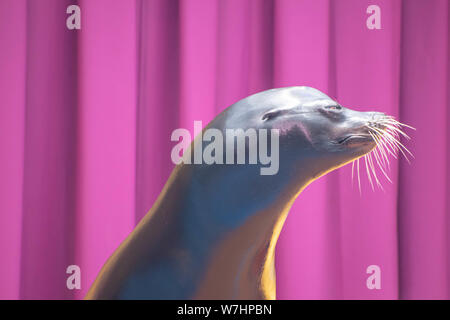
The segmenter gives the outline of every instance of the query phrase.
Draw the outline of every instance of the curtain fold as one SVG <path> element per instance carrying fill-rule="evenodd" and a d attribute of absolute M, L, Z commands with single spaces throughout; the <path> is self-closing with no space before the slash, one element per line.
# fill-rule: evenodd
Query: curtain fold
<path fill-rule="evenodd" d="M 449 1 L 438 1 L 434 3 L 419 1 L 408 2 L 404 0 L 402 8 L 402 44 L 400 114 L 404 122 L 413 123 L 418 130 L 413 135 L 413 141 L 405 143 L 414 150 L 415 158 L 410 165 L 402 159 L 400 163 L 399 185 L 402 187 L 398 197 L 399 245 L 400 294 L 402 298 L 415 299 L 422 297 L 435 298 L 449 297 L 449 234 L 448 175 L 450 162 L 448 157 L 449 145 L 448 133 L 449 81 Z"/>
<path fill-rule="evenodd" d="M 331 173 L 310 185 L 295 202 L 279 239 L 276 259 L 278 299 L 450 299 L 450 227 L 449 66 L 449 0 L 377 0 L 381 13 L 381 30 L 370 30 L 366 27 L 368 0 L 39 0 L 0 0 L 0 299 L 81 299 L 108 257 L 151 207 L 174 166 L 171 161 L 171 132 L 180 126 L 193 132 L 193 121 L 202 121 L 204 126 L 227 106 L 253 93 L 275 87 L 307 85 L 323 91 L 344 105 L 360 111 L 375 110 L 385 112 L 418 129 L 409 132 L 412 140 L 401 140 L 414 154 L 409 163 L 403 158 L 391 161 L 391 184 L 378 172 L 384 191 L 378 188 L 373 191 L 362 166 L 360 193 L 357 178 L 351 179 L 351 165 Z M 73 264 L 81 266 L 82 290 L 68 290 L 66 268 Z M 81 7 L 81 30 L 68 30 L 66 8 L 74 3 Z M 370 264 L 381 267 L 381 290 L 369 290 L 366 284 Z"/>

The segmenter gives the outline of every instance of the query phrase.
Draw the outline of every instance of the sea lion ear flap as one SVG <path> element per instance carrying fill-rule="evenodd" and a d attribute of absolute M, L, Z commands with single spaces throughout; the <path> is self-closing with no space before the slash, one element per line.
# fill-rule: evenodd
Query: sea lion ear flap
<path fill-rule="evenodd" d="M 287 110 L 281 109 L 274 109 L 276 110 L 271 110 L 263 114 L 262 118 L 260 118 L 264 121 L 268 121 L 273 119 L 285 113 L 286 113 Z"/>

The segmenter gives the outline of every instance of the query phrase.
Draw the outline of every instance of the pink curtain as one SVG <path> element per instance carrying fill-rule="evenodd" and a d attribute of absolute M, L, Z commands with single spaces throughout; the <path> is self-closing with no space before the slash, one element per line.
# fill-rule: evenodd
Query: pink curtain
<path fill-rule="evenodd" d="M 415 156 L 410 165 L 404 160 L 395 161 L 391 171 L 392 184 L 384 183 L 385 191 L 371 189 L 363 174 L 361 195 L 352 180 L 349 166 L 330 174 L 309 186 L 295 203 L 284 227 L 277 248 L 277 294 L 280 299 L 314 298 L 323 299 L 377 299 L 450 298 L 450 206 L 449 83 L 449 2 L 445 0 L 94 0 L 0 0 L 0 298 L 17 299 L 43 298 L 74 299 L 82 298 L 106 259 L 151 207 L 173 167 L 170 157 L 172 130 L 181 127 L 192 129 L 194 120 L 202 120 L 204 125 L 228 105 L 255 92 L 274 87 L 305 85 L 315 87 L 338 99 L 342 104 L 360 110 L 376 110 L 386 112 L 417 128 L 408 146 Z M 68 290 L 66 286 L 66 267 L 73 264 L 81 266 L 82 290 Z M 81 30 L 68 30 L 66 26 L 66 7 L 77 3 L 81 9 Z M 367 6 L 377 4 L 381 10 L 381 31 L 366 28 Z M 366 285 L 368 265 L 378 265 L 381 269 L 381 290 L 369 290 Z"/>

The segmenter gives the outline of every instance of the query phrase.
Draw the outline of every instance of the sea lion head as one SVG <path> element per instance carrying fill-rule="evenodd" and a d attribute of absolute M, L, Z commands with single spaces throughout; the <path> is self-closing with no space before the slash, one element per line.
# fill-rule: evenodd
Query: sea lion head
<path fill-rule="evenodd" d="M 230 106 L 215 118 L 205 129 L 203 135 L 195 137 L 197 141 L 203 137 L 203 150 L 211 151 L 210 144 L 214 142 L 223 145 L 219 154 L 215 149 L 215 156 L 220 159 L 220 163 L 204 163 L 193 166 L 193 176 L 201 199 L 207 199 L 216 203 L 227 202 L 227 213 L 223 220 L 229 219 L 230 213 L 235 211 L 236 221 L 243 221 L 247 215 L 239 212 L 251 213 L 270 207 L 289 205 L 308 184 L 327 173 L 370 153 L 384 141 L 393 148 L 389 152 L 395 153 L 401 147 L 394 136 L 401 131 L 396 126 L 401 125 L 396 120 L 379 112 L 360 112 L 345 107 L 317 89 L 306 87 L 285 87 L 260 92 L 243 99 Z M 239 138 L 245 149 L 245 162 L 239 163 L 239 153 L 235 147 L 230 153 L 228 147 L 230 143 L 237 147 Z M 271 163 L 263 164 L 260 157 L 265 154 L 270 155 Z M 260 132 L 266 131 L 267 144 L 264 148 Z M 382 149 L 383 157 L 380 162 L 387 161 L 387 150 Z M 228 139 L 228 131 L 234 131 L 236 136 L 232 139 Z M 260 161 L 253 164 L 249 162 L 252 155 Z M 215 130 L 214 139 L 207 131 L 211 129 Z M 193 164 L 193 152 L 189 152 Z M 233 160 L 232 164 L 228 163 L 229 158 Z M 190 146 L 193 150 L 195 143 Z"/>
<path fill-rule="evenodd" d="M 232 105 L 209 126 L 231 129 L 240 129 L 246 130 L 253 128 L 257 130 L 264 129 L 270 130 L 275 129 L 279 131 L 279 153 L 280 168 L 294 172 L 300 166 L 310 172 L 312 177 L 318 177 L 349 162 L 370 152 L 377 145 L 374 135 L 375 130 L 384 130 L 386 116 L 379 112 L 363 112 L 352 110 L 341 105 L 319 90 L 309 87 L 287 87 L 264 91 L 248 97 Z"/>

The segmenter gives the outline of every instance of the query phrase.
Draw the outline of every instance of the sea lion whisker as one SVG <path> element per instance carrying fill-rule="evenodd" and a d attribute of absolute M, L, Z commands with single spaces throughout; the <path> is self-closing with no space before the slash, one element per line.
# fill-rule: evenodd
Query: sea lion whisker
<path fill-rule="evenodd" d="M 351 178 L 351 182 L 353 187 L 354 174 L 354 170 L 355 160 L 353 160 L 352 163 Z"/>
<path fill-rule="evenodd" d="M 388 180 L 391 181 L 387 175 L 384 169 L 388 164 L 389 160 L 386 155 L 386 159 L 381 156 L 385 152 L 381 150 L 384 147 L 379 142 L 380 140 L 375 136 L 378 136 L 378 133 L 374 131 L 372 133 L 370 126 L 367 126 L 369 130 L 369 133 L 375 142 L 376 142 L 377 148 L 374 149 L 370 152 L 364 155 L 364 160 L 367 174 L 369 182 L 371 186 L 372 190 L 374 190 L 374 183 L 372 178 L 372 174 L 376 182 L 378 187 L 383 188 L 378 178 L 371 154 L 374 153 L 375 160 L 382 171 L 383 175 L 385 175 Z M 354 160 L 352 163 L 352 182 L 353 180 Z M 378 146 L 380 149 L 380 154 L 379 156 L 377 150 Z M 358 171 L 358 179 L 359 177 L 359 169 Z M 360 187 L 360 180 L 359 183 L 359 189 Z M 357 161 L 357 165 L 359 164 Z"/>
<path fill-rule="evenodd" d="M 405 155 L 402 150 L 402 145 L 400 144 L 399 143 L 398 139 L 390 132 L 386 130 L 385 132 L 384 130 L 384 136 L 386 139 L 386 141 L 390 142 L 391 146 L 395 149 L 394 150 L 398 152 L 399 151 L 403 153 Z"/>
<path fill-rule="evenodd" d="M 388 124 L 383 124 L 387 127 L 393 131 L 398 133 L 404 136 L 405 138 L 410 139 L 410 137 L 400 129 L 398 127 L 392 126 Z"/>
<path fill-rule="evenodd" d="M 398 149 L 396 145 L 392 143 L 390 139 L 387 134 L 382 136 L 383 142 L 385 145 L 389 153 L 396 159 L 397 159 Z"/>
<path fill-rule="evenodd" d="M 377 134 L 375 134 L 376 138 L 378 141 L 377 148 L 378 146 L 380 150 L 383 154 L 384 158 L 385 158 L 388 165 L 389 170 L 390 168 L 390 161 L 387 153 L 392 154 L 394 158 L 397 158 L 395 152 L 392 152 L 388 146 L 387 146 L 385 141 L 383 135 Z M 387 152 L 386 151 L 387 149 Z"/>
<path fill-rule="evenodd" d="M 384 138 L 380 140 L 380 141 L 384 147 L 386 151 L 396 159 L 397 159 L 397 154 L 395 150 L 393 151 L 392 151 L 390 146 L 389 145 L 384 139 Z"/>
<path fill-rule="evenodd" d="M 387 179 L 388 181 L 392 183 L 391 179 L 389 177 L 385 171 L 385 167 L 381 165 L 377 150 L 378 149 L 374 149 L 374 150 L 373 154 L 374 152 L 375 159 L 380 169 L 383 174 Z"/>
<path fill-rule="evenodd" d="M 380 186 L 380 182 L 378 181 L 378 177 L 377 177 L 375 169 L 375 165 L 374 165 L 372 156 L 375 154 L 372 152 L 371 151 L 368 155 L 368 159 L 371 170 L 377 184 L 377 186 Z"/>
<path fill-rule="evenodd" d="M 361 187 L 360 176 L 359 161 L 359 157 L 357 160 L 357 169 L 358 181 L 358 185 L 360 194 L 361 196 Z"/>
<path fill-rule="evenodd" d="M 364 154 L 364 158 L 366 170 L 370 185 L 371 185 L 372 189 L 373 190 L 374 190 L 374 186 L 372 180 L 370 171 L 369 170 L 367 157 L 368 159 L 369 155 L 370 154 L 366 154 L 365 156 Z"/>
<path fill-rule="evenodd" d="M 376 128 L 370 127 L 368 128 L 370 129 L 369 134 L 373 137 L 377 144 L 377 148 L 381 148 L 380 149 L 383 153 L 389 168 L 390 168 L 390 162 L 385 150 L 386 149 L 388 153 L 392 155 L 393 157 L 397 159 L 397 157 L 395 153 L 395 150 L 393 151 L 387 146 L 385 141 L 384 140 L 385 138 L 383 134 L 381 134 L 375 130 L 374 129 Z"/>
<path fill-rule="evenodd" d="M 366 125 L 369 134 L 376 145 L 370 152 L 364 155 L 364 162 L 370 185 L 374 189 L 374 179 L 378 187 L 384 190 L 376 173 L 375 162 L 387 180 L 392 184 L 392 181 L 387 173 L 390 169 L 390 161 L 388 155 L 392 155 L 396 160 L 398 154 L 401 153 L 409 163 L 409 159 L 407 154 L 413 156 L 412 154 L 400 140 L 402 136 L 408 140 L 411 138 L 401 129 L 404 127 L 412 127 L 405 124 L 401 123 L 391 116 L 384 116 L 386 117 L 372 121 Z M 358 174 L 358 185 L 361 193 L 359 162 L 359 157 L 356 161 L 356 163 Z M 355 159 L 352 163 L 352 182 L 353 184 L 354 174 Z"/>
<path fill-rule="evenodd" d="M 386 165 L 388 170 L 390 170 L 390 163 L 389 158 L 386 153 L 384 144 L 383 143 L 381 139 L 377 136 L 375 138 L 377 142 L 377 149 L 378 149 L 380 153 L 380 157 L 382 157 L 383 161 Z"/>
<path fill-rule="evenodd" d="M 379 164 L 379 167 L 381 171 L 387 180 L 391 183 L 392 183 L 392 181 L 389 176 L 381 166 Z"/>
<path fill-rule="evenodd" d="M 403 150 L 402 146 L 394 137 L 392 141 L 397 147 L 397 150 L 400 151 L 400 152 L 404 157 L 409 164 L 410 162 L 408 157 Z"/>
<path fill-rule="evenodd" d="M 416 128 L 406 124 L 400 122 L 396 120 L 395 121 L 396 125 L 400 127 L 404 127 L 414 130 L 416 130 Z"/>
<path fill-rule="evenodd" d="M 373 163 L 372 154 L 373 153 L 369 153 L 368 156 L 369 163 L 372 169 L 372 172 L 373 174 L 378 187 L 380 187 L 382 190 L 383 188 L 376 174 L 375 167 Z"/>
<path fill-rule="evenodd" d="M 385 159 L 381 156 L 381 152 L 377 143 L 377 147 L 373 149 L 372 153 L 373 153 L 377 161 L 378 159 L 379 161 L 379 165 L 383 167 L 383 168 L 387 168 L 386 167 Z"/>
<path fill-rule="evenodd" d="M 392 136 L 398 139 L 400 138 L 399 133 L 395 131 L 390 129 L 391 128 L 387 128 L 383 130 L 385 131 L 384 132 L 391 134 Z"/>
<path fill-rule="evenodd" d="M 374 169 L 371 164 L 370 159 L 371 161 L 371 153 L 369 153 L 365 156 L 367 157 L 367 162 L 368 162 L 371 173 L 372 175 L 374 170 Z"/>
<path fill-rule="evenodd" d="M 388 153 L 393 155 L 394 158 L 396 158 L 396 155 L 389 150 L 391 149 L 388 149 L 385 143 L 382 139 L 379 139 L 380 144 L 379 147 L 379 148 L 383 154 L 383 156 L 386 160 L 388 170 L 390 170 L 390 161 L 388 155 Z"/>
<path fill-rule="evenodd" d="M 383 131 L 377 128 L 373 127 L 373 129 L 382 135 L 385 140 L 391 147 L 393 151 L 397 152 L 399 151 L 399 147 L 396 143 L 395 141 L 396 141 L 395 137 L 389 132 L 385 130 L 386 131 Z"/>
<path fill-rule="evenodd" d="M 402 149 L 409 153 L 412 157 L 414 157 L 412 153 L 397 139 L 394 137 L 393 136 L 394 141 L 399 147 L 400 150 L 402 150 Z"/>
<path fill-rule="evenodd" d="M 393 121 L 385 120 L 377 120 L 376 122 L 383 125 L 388 124 L 392 125 L 396 127 L 400 127 L 400 126 L 397 122 Z"/>
<path fill-rule="evenodd" d="M 396 119 L 391 118 L 385 119 L 387 118 L 383 118 L 381 119 L 377 119 L 377 122 L 382 123 L 388 123 L 392 124 L 396 126 L 399 126 L 400 125 L 400 121 L 399 123 Z"/>
<path fill-rule="evenodd" d="M 384 152 L 383 147 L 379 140 L 377 136 L 372 134 L 370 131 L 369 133 L 376 143 L 377 146 L 373 151 L 378 154 L 378 150 L 380 151 L 380 155 L 381 161 L 384 167 L 386 167 L 389 162 L 388 158 L 386 157 Z"/>
<path fill-rule="evenodd" d="M 404 123 L 402 123 L 395 119 L 395 118 L 389 117 L 388 119 L 384 119 L 378 120 L 380 123 L 389 123 L 394 124 L 399 127 L 406 127 L 413 130 L 416 130 L 416 128 L 411 126 Z"/>

